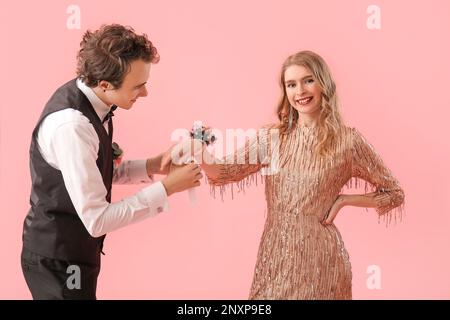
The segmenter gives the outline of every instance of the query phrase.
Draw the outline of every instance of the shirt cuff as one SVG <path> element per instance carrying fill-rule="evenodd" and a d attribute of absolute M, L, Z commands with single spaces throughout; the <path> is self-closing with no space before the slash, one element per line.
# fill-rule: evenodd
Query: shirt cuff
<path fill-rule="evenodd" d="M 153 182 L 153 175 L 149 177 L 147 172 L 147 168 L 146 165 L 147 161 L 146 159 L 144 160 L 135 160 L 129 161 L 128 173 L 130 181 L 138 181 L 141 183 L 146 183 Z"/>
<path fill-rule="evenodd" d="M 164 211 L 166 212 L 169 211 L 169 207 L 168 198 L 165 188 L 162 183 L 159 181 L 145 188 L 138 192 L 138 196 L 142 202 L 146 204 L 149 209 L 149 213 L 152 215 L 158 214 Z"/>

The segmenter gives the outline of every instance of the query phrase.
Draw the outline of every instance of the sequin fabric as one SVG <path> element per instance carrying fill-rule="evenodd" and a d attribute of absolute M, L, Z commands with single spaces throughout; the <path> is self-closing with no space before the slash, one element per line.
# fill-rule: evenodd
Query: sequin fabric
<path fill-rule="evenodd" d="M 366 192 L 376 192 L 375 198 L 377 205 L 375 209 L 379 216 L 379 220 L 388 224 L 401 218 L 403 213 L 404 193 L 399 184 L 372 146 L 355 128 L 344 127 L 333 145 L 331 153 L 327 156 L 319 156 L 314 151 L 317 140 L 317 127 L 297 126 L 279 147 L 278 168 L 274 174 L 261 175 L 261 169 L 266 168 L 274 161 L 273 153 L 276 149 L 269 138 L 250 139 L 241 151 L 245 156 L 245 164 L 236 164 L 238 152 L 227 157 L 226 163 L 220 165 L 220 174 L 216 177 L 207 177 L 214 197 L 218 188 L 222 198 L 227 190 L 233 195 L 261 179 L 264 181 L 267 206 L 267 215 L 260 243 L 249 299 L 352 299 L 352 274 L 350 260 L 340 233 L 334 224 L 324 226 L 321 222 L 343 189 L 352 187 L 364 183 Z M 251 164 L 249 154 L 262 147 L 268 151 L 268 157 L 260 156 Z"/>

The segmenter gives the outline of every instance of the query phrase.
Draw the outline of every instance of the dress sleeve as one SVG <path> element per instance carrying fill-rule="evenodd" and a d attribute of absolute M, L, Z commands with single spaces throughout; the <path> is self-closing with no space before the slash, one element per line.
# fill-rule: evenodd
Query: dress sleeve
<path fill-rule="evenodd" d="M 258 179 L 256 174 L 263 168 L 270 165 L 270 133 L 271 135 L 270 127 L 267 126 L 260 129 L 257 134 L 247 139 L 245 145 L 233 153 L 217 161 L 216 164 L 219 169 L 219 174 L 215 177 L 211 177 L 207 175 L 208 183 L 212 186 L 212 190 L 217 186 L 221 187 L 221 194 L 224 190 L 223 186 L 238 182 L 238 188 L 241 189 L 251 184 L 251 182 Z"/>
<path fill-rule="evenodd" d="M 381 158 L 376 152 L 372 145 L 366 140 L 359 131 L 352 127 L 352 137 L 353 141 L 352 148 L 352 177 L 359 178 L 365 180 L 372 188 L 377 193 L 375 197 L 376 203 L 376 210 L 380 217 L 383 215 L 389 218 L 386 222 L 390 221 L 392 210 L 396 208 L 402 214 L 405 195 L 398 182 L 383 162 Z"/>

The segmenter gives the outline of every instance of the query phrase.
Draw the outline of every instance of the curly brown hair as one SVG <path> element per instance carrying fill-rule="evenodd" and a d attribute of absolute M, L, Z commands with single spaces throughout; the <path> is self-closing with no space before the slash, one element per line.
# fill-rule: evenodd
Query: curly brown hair
<path fill-rule="evenodd" d="M 156 48 L 148 38 L 146 34 L 137 35 L 132 27 L 116 24 L 102 25 L 99 30 L 92 32 L 88 30 L 84 35 L 80 45 L 80 49 L 77 56 L 77 76 L 82 79 L 85 84 L 90 87 L 96 87 L 101 80 L 109 81 L 117 90 L 121 86 L 126 75 L 130 69 L 130 63 L 135 60 L 141 59 L 146 62 L 157 63 L 160 58 Z"/>

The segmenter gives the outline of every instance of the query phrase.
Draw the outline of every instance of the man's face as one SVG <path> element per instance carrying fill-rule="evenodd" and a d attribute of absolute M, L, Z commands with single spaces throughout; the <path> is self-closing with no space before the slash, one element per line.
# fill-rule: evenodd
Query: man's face
<path fill-rule="evenodd" d="M 130 62 L 130 71 L 126 75 L 122 84 L 120 88 L 106 91 L 108 102 L 114 104 L 123 109 L 130 109 L 139 97 L 144 97 L 148 95 L 146 84 L 148 80 L 150 71 L 151 63 L 140 59 Z"/>

